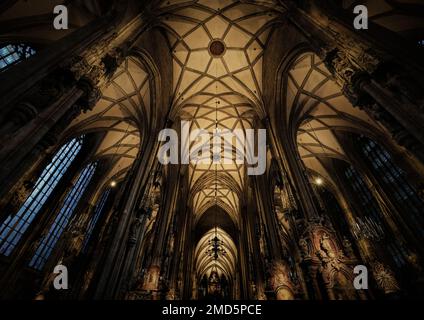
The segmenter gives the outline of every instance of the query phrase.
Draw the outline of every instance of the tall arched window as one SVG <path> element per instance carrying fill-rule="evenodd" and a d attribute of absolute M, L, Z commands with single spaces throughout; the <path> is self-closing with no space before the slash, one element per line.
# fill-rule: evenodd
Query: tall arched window
<path fill-rule="evenodd" d="M 368 162 L 373 172 L 387 188 L 393 197 L 394 203 L 407 211 L 408 215 L 417 226 L 423 225 L 424 221 L 422 217 L 422 211 L 424 207 L 424 203 L 418 195 L 417 191 L 408 181 L 406 177 L 406 173 L 394 163 L 390 154 L 377 143 L 365 137 L 357 137 L 360 144 L 360 150 L 362 154 Z M 424 230 L 420 228 L 422 236 L 424 234 Z"/>
<path fill-rule="evenodd" d="M 0 254 L 9 256 L 38 213 L 57 185 L 62 177 L 65 173 L 80 150 L 82 145 L 82 137 L 70 141 L 60 148 L 51 161 L 43 171 L 35 184 L 34 189 L 16 214 L 8 216 L 4 222 L 0 225 Z"/>
<path fill-rule="evenodd" d="M 366 185 L 363 179 L 353 166 L 349 166 L 344 171 L 344 175 L 348 180 L 354 192 L 358 197 L 359 202 L 367 224 L 371 221 L 371 225 L 377 225 L 381 228 L 381 232 L 385 233 L 387 227 L 384 223 L 379 205 L 371 192 Z M 385 237 L 384 241 L 384 245 L 393 259 L 397 266 L 401 266 L 405 264 L 406 251 L 401 243 L 396 242 L 396 240 L 391 237 Z M 361 229 L 364 225 L 360 225 Z M 365 221 L 361 220 L 359 221 L 363 222 Z"/>
<path fill-rule="evenodd" d="M 343 210 L 340 205 L 338 201 L 331 191 L 325 187 L 321 186 L 317 186 L 316 189 L 319 195 L 323 202 L 327 214 L 330 218 L 335 228 L 340 231 L 344 236 L 349 235 L 349 225 L 346 219 L 345 219 Z"/>
<path fill-rule="evenodd" d="M 108 187 L 102 194 L 96 205 L 92 219 L 91 219 L 87 228 L 86 235 L 84 241 L 83 248 L 84 252 L 90 239 L 93 231 L 96 225 L 96 224 L 100 217 L 103 212 L 104 207 L 108 198 L 110 193 L 110 189 Z"/>
<path fill-rule="evenodd" d="M 379 221 L 380 217 L 380 208 L 378 204 L 359 173 L 356 170 L 353 166 L 349 166 L 344 170 L 344 174 L 350 183 L 350 185 L 357 196 L 360 204 L 365 216 L 371 217 L 377 221 Z"/>
<path fill-rule="evenodd" d="M 0 44 L 0 72 L 8 67 L 28 58 L 35 54 L 37 52 L 32 48 L 25 44 L 10 44 L 2 47 Z"/>
<path fill-rule="evenodd" d="M 78 177 L 78 178 L 71 190 L 67 194 L 52 225 L 47 233 L 42 240 L 29 264 L 33 268 L 40 270 L 44 265 L 51 253 L 56 243 L 66 227 L 72 216 L 76 207 L 93 176 L 97 165 L 97 163 L 91 163 L 84 168 Z"/>

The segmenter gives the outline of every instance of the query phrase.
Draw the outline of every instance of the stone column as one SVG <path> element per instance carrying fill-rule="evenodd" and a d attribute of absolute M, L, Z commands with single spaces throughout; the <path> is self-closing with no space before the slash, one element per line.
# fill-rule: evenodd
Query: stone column
<path fill-rule="evenodd" d="M 6 138 L 0 148 L 0 179 L 4 185 L 0 187 L 0 195 L 18 181 L 22 174 L 28 167 L 23 166 L 22 162 L 31 164 L 35 161 L 32 153 L 36 145 L 44 135 L 50 134 L 58 139 L 69 124 L 82 111 L 87 111 L 94 107 L 101 95 L 101 90 L 123 61 L 140 34 L 146 30 L 146 21 L 140 16 L 124 26 L 120 26 L 118 30 L 114 30 L 110 25 L 118 16 L 114 16 L 107 21 L 103 18 L 96 21 L 84 31 L 70 34 L 68 41 L 76 46 L 78 50 L 70 49 L 63 51 L 63 43 L 51 57 L 38 56 L 40 70 L 33 70 L 29 67 L 20 71 L 32 70 L 31 81 L 26 81 L 25 87 L 16 86 L 2 95 L 0 120 L 1 126 L 0 130 Z M 83 39 L 79 38 L 86 31 L 91 30 L 92 34 Z M 18 73 L 22 67 L 19 63 L 13 71 Z M 105 22 L 110 23 L 108 27 L 103 26 L 98 29 Z M 75 44 L 75 36 L 79 39 L 79 43 Z"/>
<path fill-rule="evenodd" d="M 343 199 L 353 199 L 347 187 L 343 185 L 343 181 L 339 177 L 337 169 L 334 177 L 340 188 L 340 194 L 338 198 L 346 217 L 345 218 L 348 224 L 352 234 L 356 240 L 356 244 L 363 263 L 369 267 L 371 267 L 370 274 L 374 275 L 380 273 L 382 265 L 385 273 L 390 274 L 392 284 L 397 282 L 395 276 L 386 263 L 386 257 L 380 252 L 383 248 L 379 246 L 378 242 L 370 238 L 366 233 L 359 231 L 356 227 L 356 223 L 357 214 L 354 212 L 361 209 L 353 202 L 347 202 Z M 345 253 L 347 256 L 351 256 L 350 252 L 352 251 L 351 244 L 345 240 L 343 244 Z M 379 289 L 384 290 L 384 285 L 379 285 Z M 374 271 L 376 265 L 379 267 Z M 372 296 L 370 292 L 368 295 Z"/>
<path fill-rule="evenodd" d="M 162 205 L 158 213 L 158 225 L 157 234 L 155 238 L 155 245 L 152 254 L 152 262 L 148 270 L 148 273 L 154 272 L 155 273 L 161 270 L 163 257 L 166 247 L 166 236 L 171 225 L 171 220 L 176 211 L 177 203 L 180 191 L 180 172 L 179 168 L 174 168 L 168 167 L 166 171 L 168 171 L 166 176 L 164 176 L 164 188 L 163 192 L 164 194 L 161 200 Z M 158 290 L 159 286 L 154 289 Z"/>
<path fill-rule="evenodd" d="M 151 170 L 155 171 L 156 167 L 156 154 L 158 145 L 154 136 L 142 146 L 143 152 L 133 165 L 132 171 L 128 173 L 125 183 L 125 188 L 119 203 L 116 205 L 116 216 L 119 218 L 111 236 L 112 240 L 109 244 L 107 257 L 100 275 L 98 285 L 94 294 L 94 299 L 111 299 L 115 297 L 122 297 L 128 290 L 129 278 L 130 274 L 127 272 L 133 262 L 134 257 L 132 256 L 135 250 L 134 241 L 143 241 L 137 235 L 144 235 L 145 222 L 137 223 L 137 216 L 141 211 L 140 202 L 149 186 L 148 182 L 151 175 Z M 127 239 L 130 241 L 122 241 L 122 239 Z M 140 215 L 139 218 L 144 219 Z"/>
<path fill-rule="evenodd" d="M 187 248 L 185 241 L 185 234 L 192 232 L 188 227 L 189 225 L 188 220 L 189 222 L 191 210 L 186 206 L 187 200 L 187 193 L 183 191 L 180 197 L 178 208 L 176 213 L 178 218 L 177 224 L 172 232 L 175 232 L 173 239 L 175 243 L 173 244 L 172 261 L 171 267 L 169 271 L 169 290 L 167 294 L 167 300 L 175 300 L 181 297 L 180 293 L 182 288 L 178 287 L 178 279 L 180 275 L 180 262 L 183 257 L 183 253 Z M 185 180 L 183 184 L 185 185 L 184 191 L 185 189 L 187 192 L 187 180 Z"/>
<path fill-rule="evenodd" d="M 239 228 L 240 228 L 239 245 L 238 264 L 241 272 L 241 299 L 248 299 L 251 295 L 249 291 L 250 284 L 252 280 L 251 275 L 249 271 L 249 257 L 250 253 L 248 240 L 250 231 L 248 219 L 249 213 L 245 204 L 242 204 L 240 212 L 241 213 L 240 220 L 241 222 Z"/>
<path fill-rule="evenodd" d="M 385 220 L 393 235 L 398 241 L 408 243 L 412 247 L 413 251 L 419 251 L 423 252 L 421 243 L 422 237 L 420 233 L 419 227 L 415 225 L 413 221 L 405 214 L 409 213 L 400 211 L 400 208 L 395 206 L 396 202 L 393 203 L 393 197 L 381 182 L 379 177 L 375 176 L 372 170 L 366 162 L 360 157 L 356 157 L 354 160 L 356 167 L 364 173 L 364 180 L 368 188 L 374 197 L 379 206 Z"/>
<path fill-rule="evenodd" d="M 290 269 L 284 261 L 280 260 L 274 260 L 271 266 L 271 278 L 270 280 L 271 286 L 275 293 L 276 300 L 295 300 L 295 292 L 294 285 L 291 280 L 289 275 L 290 273 Z"/>
<path fill-rule="evenodd" d="M 271 259 L 281 259 L 282 254 L 282 250 L 281 245 L 279 240 L 278 229 L 276 224 L 276 220 L 271 200 L 272 195 L 267 192 L 269 188 L 268 181 L 265 181 L 264 176 L 252 177 L 252 184 L 254 192 L 254 195 L 258 209 L 258 213 L 262 218 L 266 231 L 268 242 L 268 246 L 270 251 Z"/>
<path fill-rule="evenodd" d="M 9 132 L 0 150 L 0 162 L 1 166 L 0 173 L 0 194 L 10 189 L 36 160 L 39 155 L 39 151 L 36 147 L 42 138 L 49 143 L 44 147 L 49 147 L 56 144 L 67 127 L 81 112 L 91 110 L 101 97 L 101 88 L 107 83 L 108 79 L 115 71 L 117 66 L 123 61 L 129 45 L 125 43 L 120 47 L 109 49 L 104 53 L 104 45 L 97 45 L 96 50 L 92 51 L 81 57 L 75 57 L 65 61 L 61 67 L 42 80 L 31 92 L 23 97 L 19 105 L 26 106 L 13 112 L 11 119 L 6 125 Z M 99 56 L 99 51 L 105 55 Z M 106 48 L 110 47 L 109 43 Z"/>

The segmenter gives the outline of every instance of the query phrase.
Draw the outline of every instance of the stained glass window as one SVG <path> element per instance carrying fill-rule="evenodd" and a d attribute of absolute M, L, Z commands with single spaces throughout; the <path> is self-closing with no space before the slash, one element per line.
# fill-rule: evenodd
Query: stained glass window
<path fill-rule="evenodd" d="M 355 193 L 359 199 L 358 199 L 362 209 L 366 216 L 371 217 L 377 221 L 379 221 L 380 217 L 380 209 L 378 204 L 374 198 L 371 192 L 366 185 L 360 174 L 356 170 L 353 166 L 350 166 L 345 169 L 344 174 L 348 180 L 352 189 Z"/>
<path fill-rule="evenodd" d="M 371 219 L 367 222 L 371 221 L 379 225 L 382 229 L 384 234 L 386 227 L 381 216 L 381 211 L 379 205 L 375 199 L 371 191 L 369 190 L 361 176 L 352 165 L 345 169 L 344 173 L 346 177 L 349 181 L 353 191 L 358 197 L 359 203 L 361 206 L 362 212 L 367 219 Z M 392 257 L 395 264 L 399 267 L 405 264 L 404 256 L 406 252 L 403 247 L 401 243 L 397 243 L 393 242 L 393 239 L 389 237 L 384 239 L 384 245 L 387 250 Z"/>
<path fill-rule="evenodd" d="M 394 203 L 399 205 L 406 212 L 408 212 L 408 216 L 416 226 L 422 226 L 424 222 L 422 218 L 422 210 L 424 207 L 424 203 L 418 195 L 417 191 L 408 181 L 406 177 L 406 173 L 399 167 L 395 163 L 392 159 L 391 155 L 377 143 L 365 137 L 360 137 L 359 140 L 361 147 L 361 151 L 369 163 L 375 175 L 379 177 L 382 182 L 387 188 L 393 197 Z M 422 230 L 423 234 L 424 236 L 424 230 Z"/>
<path fill-rule="evenodd" d="M 80 150 L 82 145 L 82 137 L 70 141 L 60 148 L 51 161 L 43 171 L 35 184 L 33 190 L 17 213 L 6 218 L 0 227 L 0 253 L 4 255 L 9 256 L 20 240 L 41 209 Z"/>
<path fill-rule="evenodd" d="M 333 193 L 328 190 L 324 187 L 318 187 L 317 190 L 321 198 L 324 203 L 326 212 L 329 216 L 335 227 L 339 230 L 344 234 L 349 234 L 349 226 L 346 219 L 344 218 L 344 214 L 343 210 L 340 206 L 338 201 L 333 194 Z"/>
<path fill-rule="evenodd" d="M 27 45 L 23 44 L 10 44 L 2 47 L 0 44 L 0 72 L 8 67 L 28 58 L 35 54 L 36 52 L 34 49 Z"/>
<path fill-rule="evenodd" d="M 95 171 L 97 164 L 95 163 L 91 163 L 84 168 L 80 174 L 72 189 L 68 192 L 50 229 L 46 235 L 42 240 L 29 264 L 32 267 L 39 270 L 43 267 L 46 262 L 59 238 L 63 232 L 71 218 L 75 209 L 88 185 Z"/>
<path fill-rule="evenodd" d="M 401 267 L 405 265 L 406 263 L 405 259 L 403 258 L 408 256 L 408 253 L 402 245 L 398 243 L 396 245 L 392 242 L 386 243 L 386 247 L 393 259 L 397 267 Z"/>
<path fill-rule="evenodd" d="M 90 239 L 93 231 L 96 225 L 96 224 L 104 210 L 104 207 L 108 198 L 110 193 L 110 189 L 106 189 L 102 194 L 96 205 L 93 216 L 89 223 L 84 241 L 83 248 L 84 252 Z"/>

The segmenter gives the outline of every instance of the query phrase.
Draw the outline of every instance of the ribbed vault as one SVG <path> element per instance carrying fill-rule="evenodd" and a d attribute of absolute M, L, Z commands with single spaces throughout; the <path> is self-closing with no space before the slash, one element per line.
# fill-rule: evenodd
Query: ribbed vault
<path fill-rule="evenodd" d="M 161 7 L 161 11 L 163 26 L 166 30 L 174 58 L 174 87 L 175 91 L 174 102 L 179 104 L 202 91 L 218 94 L 225 92 L 238 92 L 259 106 L 261 105 L 262 80 L 262 64 L 263 50 L 266 44 L 270 30 L 269 26 L 274 21 L 279 13 L 275 10 L 279 8 L 272 0 L 256 2 L 259 4 L 250 4 L 243 1 L 222 0 L 175 1 L 164 1 Z M 220 39 L 226 48 L 222 56 L 215 58 L 209 53 L 209 46 L 214 39 Z"/>
<path fill-rule="evenodd" d="M 168 38 L 173 58 L 173 73 L 174 93 L 171 117 L 191 121 L 191 129 L 203 129 L 212 134 L 215 128 L 222 130 L 248 129 L 253 127 L 254 118 L 264 118 L 262 95 L 262 70 L 263 52 L 273 25 L 284 10 L 276 1 L 255 1 L 215 0 L 177 1 L 162 1 L 159 12 L 163 28 Z M 244 159 L 236 162 L 236 155 L 241 152 L 237 145 L 238 138 L 234 138 L 231 143 L 222 142 L 220 150 L 216 150 L 204 157 L 211 157 L 219 153 L 221 158 L 232 158 L 233 162 L 224 164 L 222 160 L 217 163 L 191 163 L 189 168 L 192 205 L 196 220 L 214 204 L 224 209 L 237 222 L 238 216 L 241 190 L 243 190 L 245 181 L 245 170 Z M 198 145 L 196 141 L 191 145 Z"/>
<path fill-rule="evenodd" d="M 76 135 L 95 132 L 104 134 L 104 137 L 94 153 L 94 158 L 98 159 L 106 157 L 113 161 L 113 169 L 109 172 L 107 180 L 113 179 L 118 180 L 124 176 L 131 166 L 139 152 L 141 140 L 141 133 L 148 123 L 148 117 L 151 111 L 151 105 L 150 82 L 151 78 L 138 58 L 134 57 L 128 57 L 118 69 L 107 86 L 103 89 L 101 99 L 92 110 L 82 114 L 73 121 L 68 129 L 69 135 Z"/>
<path fill-rule="evenodd" d="M 215 260 L 206 253 L 210 246 L 209 241 L 215 237 L 215 229 L 213 228 L 208 231 L 199 241 L 195 250 L 195 267 L 197 275 L 200 278 L 204 274 L 210 275 L 211 271 L 216 271 L 219 273 L 224 273 L 228 279 L 233 279 L 235 274 L 237 257 L 237 250 L 233 240 L 227 232 L 220 228 L 216 228 L 216 233 L 219 239 L 223 240 L 223 247 L 227 253 L 216 260 Z"/>
<path fill-rule="evenodd" d="M 364 111 L 353 107 L 342 93 L 340 88 L 332 77 L 322 61 L 314 53 L 305 53 L 298 57 L 291 66 L 287 76 L 286 107 L 284 114 L 284 120 L 288 126 L 297 132 L 297 144 L 300 155 L 306 166 L 311 170 L 330 180 L 332 180 L 322 165 L 321 158 L 335 158 L 347 161 L 346 154 L 338 140 L 336 133 L 353 132 L 372 136 L 385 134 L 383 128 L 369 117 Z"/>

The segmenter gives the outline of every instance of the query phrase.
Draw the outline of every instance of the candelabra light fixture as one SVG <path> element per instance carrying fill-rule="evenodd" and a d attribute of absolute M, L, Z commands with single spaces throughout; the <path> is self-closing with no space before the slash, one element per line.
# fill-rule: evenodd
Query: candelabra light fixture
<path fill-rule="evenodd" d="M 356 219 L 356 223 L 354 224 L 353 233 L 356 239 L 365 238 L 370 240 L 379 241 L 383 239 L 384 237 L 384 231 L 382 226 L 373 219 L 369 217 L 366 217 L 362 218 L 358 218 Z"/>
<path fill-rule="evenodd" d="M 224 256 L 226 254 L 226 250 L 224 248 L 224 242 L 218 237 L 217 226 L 217 213 L 215 210 L 214 219 L 214 237 L 208 241 L 210 248 L 206 250 L 206 254 L 211 257 L 216 261 L 218 260 L 220 256 Z M 217 163 L 215 163 L 215 179 L 214 194 L 214 198 L 215 206 L 218 207 L 218 193 L 217 195 L 218 190 Z M 215 111 L 215 130 L 218 130 L 218 105 L 220 101 L 216 100 Z M 214 155 L 214 162 L 215 160 L 215 153 Z"/>
<path fill-rule="evenodd" d="M 206 254 L 213 258 L 214 260 L 218 260 L 220 256 L 224 256 L 226 255 L 226 251 L 223 246 L 224 246 L 224 244 L 223 240 L 219 239 L 217 235 L 217 233 L 215 230 L 215 234 L 214 238 L 209 240 L 208 243 L 210 247 L 206 252 Z"/>

